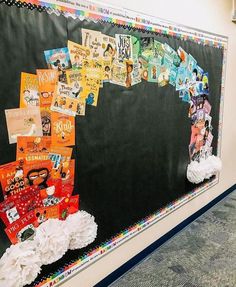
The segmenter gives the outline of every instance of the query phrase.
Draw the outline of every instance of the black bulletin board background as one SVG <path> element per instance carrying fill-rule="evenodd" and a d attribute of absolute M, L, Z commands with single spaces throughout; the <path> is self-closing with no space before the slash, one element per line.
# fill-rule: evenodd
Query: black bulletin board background
<path fill-rule="evenodd" d="M 74 155 L 76 162 L 75 192 L 80 194 L 81 209 L 93 214 L 98 224 L 98 236 L 95 242 L 88 247 L 77 251 L 70 251 L 59 261 L 44 268 L 38 279 L 56 271 L 70 261 L 77 258 L 87 251 L 105 241 L 121 231 L 174 200 L 194 189 L 196 185 L 189 183 L 186 178 L 186 169 L 189 162 L 188 150 L 191 128 L 188 116 L 188 104 L 182 102 L 174 88 L 170 85 L 161 88 L 150 82 L 143 82 L 128 89 L 106 82 L 99 96 L 98 107 L 86 106 L 86 117 L 76 117 L 76 145 L 74 149 Z M 9 145 L 4 110 L 19 107 L 20 72 L 36 73 L 36 68 L 47 68 L 43 53 L 44 50 L 63 47 L 67 45 L 67 39 L 81 43 L 80 27 L 98 30 L 113 37 L 117 33 L 131 34 L 138 37 L 143 36 L 151 36 L 151 34 L 127 29 L 110 24 L 98 23 L 76 20 L 23 8 L 11 7 L 0 4 L 0 61 L 1 65 L 0 76 L 0 165 L 15 160 L 15 144 Z M 182 41 L 169 36 L 154 35 L 157 40 L 165 42 L 176 50 L 180 46 L 195 57 L 199 64 L 209 75 L 210 94 L 209 99 L 212 106 L 212 121 L 214 138 L 213 143 L 213 154 L 217 153 L 217 147 L 223 51 L 217 48 L 200 45 L 189 41 Z M 0 239 L 0 256 L 10 244 L 5 234 L 1 222 Z"/>

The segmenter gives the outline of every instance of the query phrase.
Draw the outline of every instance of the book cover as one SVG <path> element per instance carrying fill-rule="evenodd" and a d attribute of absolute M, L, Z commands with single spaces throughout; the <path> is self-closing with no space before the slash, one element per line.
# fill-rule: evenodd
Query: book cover
<path fill-rule="evenodd" d="M 152 58 L 154 57 L 154 37 L 141 37 L 140 40 L 140 51 L 143 58 L 147 61 Z"/>
<path fill-rule="evenodd" d="M 102 50 L 103 50 L 102 54 L 103 58 L 109 60 L 113 60 L 115 58 L 117 50 L 116 47 L 116 41 L 115 37 L 107 36 L 109 35 L 102 34 Z"/>
<path fill-rule="evenodd" d="M 37 75 L 22 72 L 21 74 L 20 93 L 20 108 L 32 107 L 39 106 L 39 93 L 38 80 Z"/>
<path fill-rule="evenodd" d="M 2 202 L 0 204 L 0 216 L 6 227 L 15 221 L 20 218 L 19 212 L 18 211 L 15 205 L 15 203 L 12 196 L 11 196 L 7 198 Z"/>
<path fill-rule="evenodd" d="M 58 81 L 58 72 L 57 70 L 49 69 L 36 69 L 38 80 L 38 85 L 40 100 L 40 107 L 48 107 L 52 104 L 51 103 L 55 89 L 55 87 Z"/>
<path fill-rule="evenodd" d="M 64 48 L 60 48 L 44 51 L 45 58 L 49 69 L 53 69 L 57 71 L 58 71 L 58 79 L 61 83 L 62 82 L 66 83 L 66 76 L 65 72 L 66 70 L 71 68 L 71 63 L 70 58 L 69 51 L 67 47 L 62 47 Z"/>
<path fill-rule="evenodd" d="M 16 160 L 18 161 L 11 162 L 0 166 L 0 178 L 2 189 L 4 199 L 5 198 L 6 198 L 21 191 L 21 190 L 25 189 L 24 174 L 25 161 L 23 160 Z"/>
<path fill-rule="evenodd" d="M 62 178 L 60 179 L 66 178 L 66 176 L 68 172 L 70 164 L 72 153 L 73 148 L 65 147 L 52 146 L 50 149 L 49 156 L 49 158 L 53 163 L 52 177 L 55 178 Z"/>
<path fill-rule="evenodd" d="M 43 136 L 51 136 L 51 114 L 52 112 L 49 106 L 44 106 L 46 107 L 40 107 L 40 111 L 41 117 L 42 128 Z"/>
<path fill-rule="evenodd" d="M 115 60 L 113 63 L 111 75 L 111 83 L 126 87 L 126 78 L 127 74 L 126 69 L 126 65 L 127 64 L 118 62 L 118 60 Z"/>
<path fill-rule="evenodd" d="M 77 98 L 81 98 L 81 96 L 83 92 L 83 82 L 84 74 L 84 69 L 80 68 L 82 69 L 74 70 L 70 70 L 66 71 L 67 82 L 70 87 L 72 87 L 72 93 L 73 97 Z"/>
<path fill-rule="evenodd" d="M 44 222 L 49 219 L 59 219 L 60 217 L 60 206 L 58 205 L 53 205 L 55 206 L 42 207 L 36 208 L 34 211 L 36 217 L 39 224 L 43 223 Z"/>
<path fill-rule="evenodd" d="M 22 159 L 26 159 L 26 161 L 39 160 L 44 160 L 48 159 L 48 155 L 51 145 L 51 137 L 49 136 L 45 136 L 41 137 L 33 136 L 28 137 L 24 136 L 20 136 L 17 138 L 16 157 L 17 160 Z"/>
<path fill-rule="evenodd" d="M 63 190 L 67 187 L 70 186 L 74 186 L 74 182 L 75 168 L 75 159 L 71 159 L 69 164 L 69 168 L 65 178 L 62 178 Z M 72 188 L 72 190 L 71 193 L 73 190 Z"/>
<path fill-rule="evenodd" d="M 35 215 L 34 211 L 30 211 L 30 212 L 21 217 L 17 220 L 15 221 L 7 227 L 6 227 L 5 231 L 10 240 L 12 244 L 15 244 L 19 242 L 22 242 L 28 239 L 33 238 L 34 234 L 35 234 L 36 228 L 38 225 L 37 217 Z"/>
<path fill-rule="evenodd" d="M 27 163 L 24 167 L 24 174 L 25 182 L 27 186 L 37 186 L 41 189 L 49 187 L 48 186 L 48 180 L 50 179 L 52 167 L 52 163 L 51 160 L 44 160 L 40 161 L 36 160 L 36 161 L 27 162 Z"/>
<path fill-rule="evenodd" d="M 132 49 L 133 46 L 132 41 L 132 36 L 130 35 L 120 34 L 116 34 L 115 36 L 116 40 L 117 54 L 117 58 L 119 62 L 123 62 L 127 60 L 132 60 L 133 56 Z"/>
<path fill-rule="evenodd" d="M 36 208 L 43 206 L 42 200 L 40 196 L 40 191 L 38 187 L 36 186 L 30 186 L 32 187 L 27 187 L 25 190 L 21 191 L 13 196 L 15 204 L 16 207 L 19 213 L 20 217 L 35 209 Z"/>
<path fill-rule="evenodd" d="M 42 125 L 40 111 L 39 107 L 31 107 L 33 108 L 29 108 L 9 109 L 5 110 L 6 119 L 9 139 L 9 144 L 16 143 L 17 141 L 17 137 L 20 136 L 41 136 L 43 135 L 42 130 Z"/>
<path fill-rule="evenodd" d="M 52 115 L 52 134 L 51 138 L 52 142 L 52 146 L 70 146 L 75 145 L 75 118 L 70 116 L 59 113 L 53 112 Z"/>
<path fill-rule="evenodd" d="M 81 30 L 82 36 L 82 45 L 88 48 L 89 48 L 90 52 L 89 58 L 92 59 L 97 59 L 103 57 L 102 40 L 102 33 L 98 31 L 87 29 L 82 28 Z"/>
<path fill-rule="evenodd" d="M 74 96 L 76 96 L 73 92 L 73 88 L 70 86 L 66 84 L 59 82 L 56 88 L 56 91 L 53 97 L 51 105 L 51 111 L 52 111 L 75 117 L 76 116 L 78 99 Z"/>
<path fill-rule="evenodd" d="M 82 68 L 83 61 L 87 59 L 89 59 L 91 53 L 90 48 L 87 47 L 68 40 L 67 46 L 68 44 L 68 49 L 73 69 L 78 69 Z"/>

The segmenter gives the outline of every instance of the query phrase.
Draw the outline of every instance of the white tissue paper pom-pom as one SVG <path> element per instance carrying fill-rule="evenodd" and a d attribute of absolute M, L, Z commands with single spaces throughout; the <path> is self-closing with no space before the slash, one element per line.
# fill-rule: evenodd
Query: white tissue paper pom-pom
<path fill-rule="evenodd" d="M 33 241 L 28 240 L 23 242 L 17 243 L 16 245 L 12 245 L 6 250 L 4 254 L 0 260 L 0 287 L 20 287 L 24 286 L 33 282 L 41 270 L 41 262 L 39 254 L 37 250 L 37 244 Z"/>
<path fill-rule="evenodd" d="M 94 220 L 94 217 L 88 213 L 84 211 L 79 211 L 76 213 L 72 214 L 68 216 L 65 222 L 65 227 L 70 235 L 70 240 L 69 249 L 73 250 L 85 247 L 94 241 L 97 235 L 97 225 Z"/>
<path fill-rule="evenodd" d="M 63 221 L 61 221 L 57 219 L 49 219 L 43 223 L 36 229 L 36 233 L 34 239 L 37 243 L 40 254 L 42 264 L 45 265 L 50 264 L 60 259 L 66 252 L 68 248 L 69 244 L 69 234 L 65 231 Z"/>
<path fill-rule="evenodd" d="M 222 164 L 220 158 L 213 155 L 205 159 L 200 160 L 200 162 L 194 161 L 193 161 L 188 165 L 187 170 L 187 177 L 190 182 L 197 184 L 203 181 L 205 180 L 203 179 L 208 179 L 212 176 L 217 174 L 221 169 L 222 168 Z"/>

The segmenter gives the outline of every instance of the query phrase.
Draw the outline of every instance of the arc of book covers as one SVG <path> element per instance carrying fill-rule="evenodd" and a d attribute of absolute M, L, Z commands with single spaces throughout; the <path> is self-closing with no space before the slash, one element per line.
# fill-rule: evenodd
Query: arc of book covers
<path fill-rule="evenodd" d="M 125 34 L 116 34 L 112 37 L 97 31 L 81 28 L 82 43 L 78 43 L 68 40 L 66 47 L 54 47 L 50 50 L 42 51 L 42 55 L 47 63 L 47 69 L 37 69 L 34 75 L 25 71 L 21 73 L 20 98 L 19 108 L 5 110 L 9 140 L 9 144 L 16 143 L 16 161 L 0 166 L 0 178 L 3 192 L 4 200 L 0 205 L 0 216 L 6 226 L 5 231 L 13 244 L 31 237 L 39 224 L 49 218 L 65 219 L 67 215 L 76 212 L 79 208 L 79 195 L 72 195 L 74 187 L 74 159 L 70 159 L 75 141 L 75 116 L 85 116 L 87 105 L 97 106 L 99 102 L 99 91 L 107 84 L 119 85 L 129 89 L 145 80 L 158 88 L 162 88 L 168 84 L 173 86 L 178 93 L 180 100 L 189 104 L 189 117 L 191 121 L 191 135 L 189 147 L 189 153 L 190 161 L 198 161 L 202 158 L 206 158 L 212 154 L 212 127 L 211 106 L 209 102 L 209 87 L 208 74 L 198 64 L 196 59 L 180 47 L 176 51 L 166 43 L 161 43 L 152 36 L 139 38 Z"/>

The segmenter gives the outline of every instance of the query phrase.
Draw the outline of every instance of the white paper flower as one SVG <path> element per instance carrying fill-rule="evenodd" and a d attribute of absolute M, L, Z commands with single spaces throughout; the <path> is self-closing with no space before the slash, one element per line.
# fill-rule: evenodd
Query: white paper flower
<path fill-rule="evenodd" d="M 220 158 L 213 155 L 205 159 L 200 160 L 200 162 L 194 161 L 193 161 L 188 165 L 187 170 L 187 177 L 190 182 L 197 184 L 203 181 L 205 180 L 203 179 L 208 179 L 212 176 L 217 174 L 221 169 L 222 168 L 222 164 Z"/>
<path fill-rule="evenodd" d="M 97 225 L 94 220 L 94 217 L 92 216 L 88 213 L 84 211 L 77 211 L 79 212 L 69 215 L 65 222 L 65 227 L 70 235 L 70 240 L 69 249 L 77 249 L 85 247 L 94 241 L 97 235 Z"/>
<path fill-rule="evenodd" d="M 36 230 L 36 232 L 34 240 L 36 241 L 41 258 L 41 260 L 42 264 L 46 265 L 54 262 L 61 258 L 66 252 L 68 248 L 69 244 L 69 235 L 64 228 L 64 226 L 63 221 L 61 221 L 57 219 L 48 219 L 48 220 L 41 224 Z"/>
<path fill-rule="evenodd" d="M 23 242 L 18 243 L 15 245 L 11 245 L 6 251 L 0 260 L 0 287 L 21 287 L 26 285 L 32 283 L 40 272 L 41 268 L 41 262 L 39 254 L 37 250 L 37 246 L 35 242 L 27 240 Z"/>

